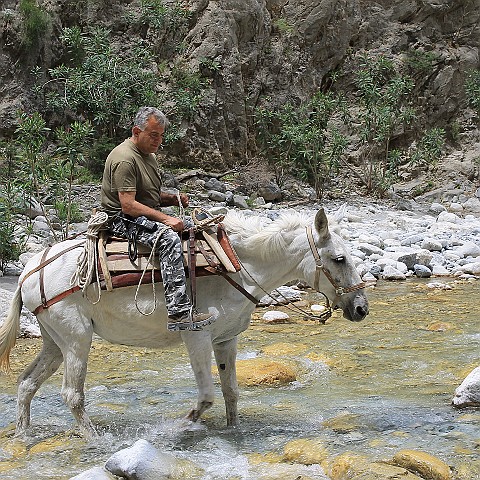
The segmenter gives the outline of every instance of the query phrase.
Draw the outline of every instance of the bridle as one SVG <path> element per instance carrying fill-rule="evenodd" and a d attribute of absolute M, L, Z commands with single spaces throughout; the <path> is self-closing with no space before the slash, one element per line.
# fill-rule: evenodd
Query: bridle
<path fill-rule="evenodd" d="M 306 225 L 306 231 L 307 237 L 311 251 L 315 260 L 316 265 L 315 278 L 313 288 L 318 292 L 320 292 L 319 282 L 320 278 L 320 274 L 323 273 L 329 281 L 334 288 L 336 295 L 341 296 L 364 288 L 368 285 L 364 282 L 361 282 L 357 284 L 347 287 L 339 286 L 335 281 L 332 275 L 324 265 L 319 254 L 313 238 L 312 229 L 310 225 Z"/>

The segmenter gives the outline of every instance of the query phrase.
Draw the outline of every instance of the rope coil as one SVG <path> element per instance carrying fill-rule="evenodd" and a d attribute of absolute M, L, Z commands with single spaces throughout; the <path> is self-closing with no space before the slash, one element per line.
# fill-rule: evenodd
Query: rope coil
<path fill-rule="evenodd" d="M 101 293 L 100 282 L 98 270 L 98 255 L 96 245 L 99 233 L 104 227 L 108 220 L 108 216 L 106 212 L 99 211 L 92 215 L 89 220 L 87 225 L 86 240 L 83 251 L 77 259 L 77 268 L 75 272 L 72 276 L 70 282 L 72 286 L 76 285 L 80 287 L 84 296 L 88 298 L 86 293 L 88 286 L 92 283 L 92 279 L 95 274 L 98 291 L 98 296 L 96 300 L 91 303 L 95 304 L 100 301 Z"/>

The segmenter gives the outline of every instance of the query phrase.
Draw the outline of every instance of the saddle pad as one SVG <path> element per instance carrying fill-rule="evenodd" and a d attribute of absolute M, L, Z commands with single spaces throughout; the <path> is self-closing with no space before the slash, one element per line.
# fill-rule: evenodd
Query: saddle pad
<path fill-rule="evenodd" d="M 154 254 L 149 263 L 148 261 L 151 251 L 149 247 L 139 244 L 137 246 L 137 258 L 133 263 L 128 256 L 128 242 L 121 240 L 115 240 L 105 245 L 106 258 L 109 271 L 114 272 L 134 271 L 139 270 L 153 270 L 151 268 L 160 269 L 158 258 Z M 221 263 L 205 240 L 195 240 L 196 263 L 197 267 L 205 267 L 210 265 L 201 252 L 198 246 L 199 243 L 211 258 L 212 257 L 214 262 L 219 264 Z M 184 265 L 188 266 L 188 240 L 182 240 L 184 260 Z"/>

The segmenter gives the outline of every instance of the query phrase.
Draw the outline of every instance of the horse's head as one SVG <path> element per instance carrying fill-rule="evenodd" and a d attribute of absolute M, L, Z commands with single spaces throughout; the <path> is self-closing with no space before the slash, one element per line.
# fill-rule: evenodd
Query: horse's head
<path fill-rule="evenodd" d="M 341 238 L 329 229 L 328 220 L 324 210 L 320 209 L 316 214 L 313 228 L 307 225 L 306 234 L 309 245 L 309 249 L 303 262 L 306 279 L 314 289 L 325 294 L 334 306 L 342 309 L 344 318 L 354 321 L 362 321 L 369 312 L 368 301 L 364 289 L 365 285 L 362 281 L 355 267 L 353 260 Z"/>

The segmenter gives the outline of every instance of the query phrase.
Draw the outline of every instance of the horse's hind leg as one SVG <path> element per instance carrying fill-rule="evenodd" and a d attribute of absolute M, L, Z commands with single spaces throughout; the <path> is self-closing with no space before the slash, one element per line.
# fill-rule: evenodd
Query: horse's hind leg
<path fill-rule="evenodd" d="M 214 345 L 214 352 L 220 378 L 222 392 L 225 404 L 227 421 L 227 426 L 234 426 L 238 424 L 238 402 L 239 394 L 236 373 L 237 336 L 231 339 Z"/>
<path fill-rule="evenodd" d="M 56 372 L 63 360 L 63 357 L 60 349 L 55 343 L 48 333 L 42 328 L 43 347 L 35 359 L 19 377 L 18 382 L 17 405 L 16 435 L 22 435 L 30 424 L 30 408 L 32 399 L 39 388 L 52 374 Z"/>
<path fill-rule="evenodd" d="M 80 429 L 81 433 L 87 437 L 91 437 L 96 435 L 95 429 L 85 410 L 85 399 L 84 386 L 87 370 L 88 356 L 91 344 L 92 334 L 91 332 L 76 338 L 72 343 L 63 348 L 64 362 L 64 376 L 61 395 L 64 401 L 71 411 Z"/>

